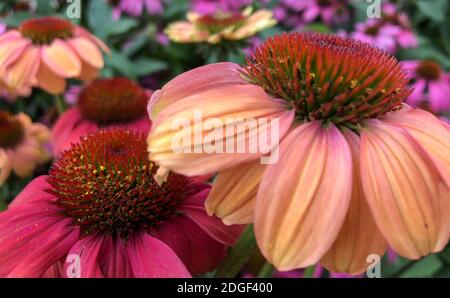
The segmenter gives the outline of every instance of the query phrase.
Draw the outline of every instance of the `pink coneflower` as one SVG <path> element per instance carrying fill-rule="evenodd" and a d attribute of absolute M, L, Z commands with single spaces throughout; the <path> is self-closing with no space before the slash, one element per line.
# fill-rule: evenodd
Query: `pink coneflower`
<path fill-rule="evenodd" d="M 431 60 L 425 60 L 423 61 L 406 61 L 402 62 L 404 66 L 409 72 L 409 77 L 413 82 L 412 87 L 414 90 L 412 94 L 408 97 L 407 102 L 412 105 L 417 106 L 421 104 L 427 104 L 430 106 L 431 110 L 437 113 L 442 112 L 450 112 L 450 74 L 443 71 L 439 64 Z"/>
<path fill-rule="evenodd" d="M 48 176 L 42 176 L 32 181 L 10 205 L 7 211 L 0 213 L 0 276 L 6 277 L 187 277 L 207 272 L 215 268 L 226 254 L 227 245 L 232 245 L 241 230 L 238 226 L 224 227 L 218 218 L 207 216 L 203 205 L 209 190 L 209 185 L 196 183 L 185 177 L 171 173 L 164 185 L 158 186 L 153 178 L 157 168 L 148 161 L 144 135 L 121 129 L 99 131 L 89 135 L 62 155 L 58 162 L 53 165 Z M 79 259 L 79 267 L 73 265 L 75 259 Z"/>
<path fill-rule="evenodd" d="M 384 255 L 388 244 L 401 256 L 413 259 L 441 250 L 448 242 L 450 229 L 450 130 L 437 118 L 428 112 L 401 105 L 410 93 L 406 73 L 395 58 L 383 51 L 364 43 L 336 36 L 314 33 L 289 33 L 271 38 L 262 44 L 243 69 L 234 63 L 211 64 L 178 76 L 153 95 L 150 104 L 153 126 L 148 139 L 150 158 L 161 166 L 189 176 L 219 171 L 206 204 L 209 213 L 218 215 L 228 224 L 254 222 L 256 239 L 263 255 L 280 271 L 310 266 L 319 262 L 331 271 L 357 274 L 366 271 L 368 254 Z M 228 125 L 249 119 L 278 119 L 280 140 L 278 161 L 272 164 L 262 166 L 259 159 L 263 153 L 228 153 L 226 148 L 221 149 L 223 153 L 199 152 L 193 148 L 207 148 L 210 124 L 205 123 L 211 117 Z M 245 138 L 246 144 L 255 144 L 266 125 L 256 131 L 225 130 L 222 139 L 215 139 L 215 144 L 227 144 L 227 140 Z M 171 142 L 177 135 L 189 136 L 193 126 L 202 129 L 202 138 L 196 137 L 180 151 L 174 153 Z M 174 131 L 172 120 L 181 118 L 187 122 Z M 195 110 L 202 111 L 203 127 L 199 125 Z"/>
<path fill-rule="evenodd" d="M 417 46 L 417 40 L 415 35 L 411 28 L 408 17 L 404 14 L 397 13 L 395 5 L 390 3 L 387 3 L 383 6 L 382 17 L 378 19 L 369 19 L 364 23 L 356 23 L 356 31 L 351 34 L 352 38 L 362 41 L 381 48 L 393 54 L 398 48 L 412 48 Z"/>
<path fill-rule="evenodd" d="M 0 79 L 10 88 L 17 90 L 26 90 L 31 91 L 31 87 L 36 86 L 52 94 L 60 94 L 64 92 L 66 85 L 66 79 L 75 78 L 85 81 L 89 81 L 95 78 L 104 64 L 101 50 L 108 52 L 108 48 L 97 38 L 81 27 L 67 20 L 54 17 L 44 17 L 24 21 L 17 30 L 13 29 L 0 36 Z"/>
<path fill-rule="evenodd" d="M 24 178 L 30 176 L 38 165 L 50 160 L 50 155 L 46 148 L 50 138 L 50 130 L 45 126 L 38 123 L 32 123 L 30 117 L 22 113 L 16 115 L 12 115 L 5 111 L 0 111 L 0 186 L 7 180 L 12 172 L 19 177 Z"/>
<path fill-rule="evenodd" d="M 59 155 L 63 151 L 70 148 L 71 144 L 79 141 L 81 136 L 105 127 L 121 127 L 147 134 L 150 129 L 151 123 L 146 114 L 146 108 L 151 92 L 144 89 L 134 82 L 125 78 L 118 77 L 109 79 L 101 79 L 94 81 L 82 89 L 78 97 L 76 106 L 71 108 L 62 114 L 55 124 L 52 130 L 52 134 L 55 156 Z"/>

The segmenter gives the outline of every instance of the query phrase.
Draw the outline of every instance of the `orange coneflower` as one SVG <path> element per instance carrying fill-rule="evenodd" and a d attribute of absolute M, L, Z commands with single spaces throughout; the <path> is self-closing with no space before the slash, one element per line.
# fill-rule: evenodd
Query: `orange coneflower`
<path fill-rule="evenodd" d="M 411 93 L 405 71 L 394 57 L 365 43 L 335 36 L 315 33 L 290 33 L 272 38 L 265 42 L 248 61 L 246 68 L 230 63 L 219 63 L 198 68 L 176 78 L 154 94 L 150 104 L 153 126 L 148 140 L 151 159 L 163 167 L 188 175 L 196 175 L 220 171 L 206 205 L 210 213 L 220 216 L 227 223 L 254 223 L 257 241 L 264 256 L 280 270 L 304 267 L 320 262 L 330 270 L 356 274 L 366 270 L 366 259 L 369 254 L 384 255 L 387 244 L 403 257 L 415 259 L 440 250 L 448 243 L 450 231 L 450 129 L 429 112 L 403 105 L 403 101 Z M 173 153 L 170 141 L 175 134 L 185 131 L 188 136 L 191 127 L 186 126 L 174 131 L 170 121 L 182 117 L 194 121 L 190 114 L 193 109 L 201 109 L 204 119 L 280 117 L 279 161 L 275 164 L 261 165 L 258 159 L 261 154 Z M 205 138 L 192 141 L 192 148 L 201 146 Z M 222 141 L 235 135 L 224 134 Z"/>
<path fill-rule="evenodd" d="M 65 89 L 67 78 L 74 78 L 88 81 L 98 76 L 99 70 L 103 67 L 104 62 L 101 50 L 108 52 L 108 48 L 97 38 L 81 27 L 74 24 L 67 20 L 55 17 L 43 17 L 24 21 L 18 29 L 10 30 L 0 37 L 0 79 L 7 86 L 15 90 L 26 90 L 21 93 L 29 93 L 32 86 L 37 86 L 52 94 L 61 94 Z"/>
<path fill-rule="evenodd" d="M 45 146 L 49 142 L 50 136 L 50 132 L 48 128 L 42 124 L 36 123 L 32 123 L 30 117 L 25 114 L 21 113 L 17 115 L 12 115 L 5 111 L 0 111 L 0 185 L 6 181 L 12 172 L 21 177 L 26 177 L 32 174 L 37 165 L 47 161 L 50 157 L 49 152 Z"/>
<path fill-rule="evenodd" d="M 235 13 L 229 12 L 223 12 L 219 11 L 214 14 L 203 15 L 193 12 L 187 14 L 187 21 L 180 21 L 170 24 L 165 31 L 172 41 L 183 43 L 207 42 L 211 44 L 216 44 L 223 40 L 239 40 L 247 38 L 254 35 L 258 32 L 277 24 L 271 11 L 262 9 L 252 13 L 252 8 L 248 8 L 240 12 Z"/>

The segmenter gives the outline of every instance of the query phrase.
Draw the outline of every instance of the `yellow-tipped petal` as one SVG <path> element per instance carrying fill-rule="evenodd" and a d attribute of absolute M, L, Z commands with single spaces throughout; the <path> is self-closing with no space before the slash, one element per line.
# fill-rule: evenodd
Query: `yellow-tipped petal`
<path fill-rule="evenodd" d="M 317 263 L 333 244 L 344 221 L 350 202 L 352 186 L 352 159 L 349 145 L 339 130 L 332 124 L 327 128 L 323 127 L 320 121 L 303 124 L 290 132 L 282 142 L 280 146 L 280 159 L 277 163 L 267 166 L 257 196 L 255 211 L 255 233 L 260 249 L 266 258 L 280 270 L 288 270 L 305 267 Z"/>
<path fill-rule="evenodd" d="M 66 87 L 66 80 L 63 78 L 59 76 L 52 71 L 43 63 L 41 63 L 41 64 L 38 71 L 36 76 L 40 87 L 51 94 L 60 94 L 64 92 Z"/>
<path fill-rule="evenodd" d="M 246 38 L 254 35 L 258 32 L 271 27 L 277 23 L 273 17 L 273 13 L 268 10 L 262 9 L 257 11 L 248 17 L 243 25 L 236 30 L 229 32 L 224 33 L 225 38 L 234 40 L 238 40 Z"/>
<path fill-rule="evenodd" d="M 401 256 L 412 259 L 417 259 L 430 253 L 440 251 L 448 241 L 450 230 L 450 193 L 429 157 L 421 147 L 406 130 L 377 120 L 370 120 L 365 123 L 366 127 L 361 134 L 361 174 L 364 192 L 377 225 L 390 246 Z"/>
<path fill-rule="evenodd" d="M 214 183 L 205 205 L 209 215 L 215 215 L 221 218 L 223 222 L 230 225 L 235 224 L 247 224 L 253 222 L 254 206 L 256 198 L 256 194 L 263 174 L 266 167 L 265 165 L 261 165 L 259 161 L 246 164 L 227 170 L 219 172 L 219 173 Z"/>
<path fill-rule="evenodd" d="M 40 64 L 39 53 L 39 49 L 33 46 L 28 46 L 24 51 L 19 59 L 18 59 L 11 65 L 7 69 L 5 82 L 9 87 L 18 89 L 25 88 L 32 85 L 34 80 Z"/>
<path fill-rule="evenodd" d="M 50 46 L 44 46 L 42 49 L 42 58 L 44 63 L 55 73 L 62 77 L 67 78 L 73 78 L 79 76 L 81 72 L 82 65 L 80 59 L 72 49 L 66 42 L 56 38 Z"/>
<path fill-rule="evenodd" d="M 103 68 L 104 64 L 103 56 L 101 52 L 95 43 L 87 38 L 83 37 L 78 37 L 73 39 L 69 40 L 69 42 L 72 47 L 81 58 L 87 63 L 94 68 L 99 69 Z"/>
<path fill-rule="evenodd" d="M 335 272 L 340 272 L 352 274 L 359 274 L 365 272 L 370 263 L 367 263 L 367 257 L 372 254 L 383 256 L 387 249 L 387 244 L 377 227 L 368 205 L 362 189 L 359 165 L 360 141 L 358 136 L 349 130 L 344 130 L 343 133 L 349 144 L 352 153 L 353 171 L 353 185 L 352 196 L 349 209 L 346 218 L 337 238 L 332 247 L 321 260 L 321 264 L 330 271 Z"/>

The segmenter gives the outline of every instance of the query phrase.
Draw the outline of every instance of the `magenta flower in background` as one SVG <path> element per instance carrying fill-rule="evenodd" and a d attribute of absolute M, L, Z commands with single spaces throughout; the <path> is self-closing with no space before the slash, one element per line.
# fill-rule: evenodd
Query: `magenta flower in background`
<path fill-rule="evenodd" d="M 411 27 L 408 16 L 406 14 L 397 12 L 397 7 L 392 3 L 387 2 L 383 5 L 382 12 L 382 17 L 379 19 L 368 19 L 365 23 L 356 23 L 356 31 L 350 34 L 352 38 L 363 41 L 392 53 L 396 52 L 398 48 L 413 48 L 417 46 L 417 38 Z"/>
<path fill-rule="evenodd" d="M 217 12 L 239 12 L 242 8 L 251 4 L 253 0 L 192 0 L 191 2 L 192 10 L 200 14 L 205 15 L 214 14 Z"/>
<path fill-rule="evenodd" d="M 428 60 L 420 61 L 416 61 L 406 61 L 402 62 L 404 67 L 408 72 L 409 77 L 412 81 L 412 86 L 414 89 L 413 93 L 408 98 L 406 102 L 414 106 L 418 106 L 424 104 L 429 106 L 434 113 L 441 113 L 450 112 L 450 73 L 444 72 L 440 65 L 434 61 Z"/>
<path fill-rule="evenodd" d="M 348 19 L 348 0 L 281 0 L 274 9 L 274 15 L 277 20 L 290 28 L 297 28 L 305 25 L 320 19 L 322 21 L 327 24 L 339 23 Z"/>
<path fill-rule="evenodd" d="M 119 0 L 117 5 L 113 9 L 113 19 L 119 19 L 122 13 L 126 13 L 134 17 L 138 17 L 142 15 L 145 9 L 149 15 L 159 15 L 163 13 L 163 5 L 162 0 Z"/>
<path fill-rule="evenodd" d="M 226 226 L 216 217 L 207 215 L 204 205 L 210 186 L 173 173 L 169 174 L 165 183 L 159 186 L 153 178 L 157 170 L 156 166 L 148 161 L 145 136 L 122 129 L 100 131 L 89 135 L 78 145 L 65 152 L 53 166 L 48 176 L 41 176 L 32 181 L 0 215 L 0 277 L 188 277 L 212 271 L 222 260 L 229 246 L 233 245 L 242 230 L 241 226 Z"/>
<path fill-rule="evenodd" d="M 1 35 L 6 32 L 7 28 L 7 25 L 3 23 L 0 23 L 0 35 Z"/>

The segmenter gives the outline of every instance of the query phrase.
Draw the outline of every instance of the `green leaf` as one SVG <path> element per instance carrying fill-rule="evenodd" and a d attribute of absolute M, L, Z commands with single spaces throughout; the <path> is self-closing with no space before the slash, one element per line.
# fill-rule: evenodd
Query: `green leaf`
<path fill-rule="evenodd" d="M 420 0 L 416 1 L 416 3 L 421 13 L 427 17 L 435 21 L 440 23 L 445 21 L 446 20 L 446 16 L 445 15 L 447 11 L 448 5 L 448 0 Z"/>
<path fill-rule="evenodd" d="M 135 80 L 137 79 L 137 74 L 135 70 L 135 65 L 123 54 L 117 51 L 112 49 L 111 52 L 111 56 L 106 55 L 105 59 L 107 66 L 110 66 L 121 74 Z"/>
<path fill-rule="evenodd" d="M 442 261 L 441 261 L 437 255 L 430 255 L 416 262 L 409 268 L 400 274 L 399 277 L 406 278 L 431 277 L 442 269 L 443 265 Z"/>
<path fill-rule="evenodd" d="M 118 21 L 113 23 L 110 28 L 107 32 L 108 35 L 116 35 L 125 33 L 132 29 L 133 29 L 138 26 L 138 21 L 134 19 L 128 18 L 123 18 Z"/>
<path fill-rule="evenodd" d="M 90 1 L 87 9 L 88 13 L 87 21 L 90 28 L 96 35 L 102 39 L 106 39 L 107 36 L 111 29 L 113 25 L 112 15 L 112 11 L 111 7 L 107 4 L 105 0 L 97 0 L 95 1 Z"/>
<path fill-rule="evenodd" d="M 142 58 L 137 59 L 135 62 L 135 68 L 136 74 L 140 76 L 153 74 L 159 71 L 165 70 L 168 68 L 168 64 L 165 62 L 160 60 L 142 57 Z"/>
<path fill-rule="evenodd" d="M 49 15 L 53 13 L 52 2 L 53 1 L 43 0 L 37 0 L 37 6 L 36 10 L 38 14 L 43 15 Z"/>
<path fill-rule="evenodd" d="M 1 21 L 5 23 L 10 27 L 19 27 L 23 21 L 33 17 L 33 16 L 31 13 L 27 12 L 17 12 L 19 13 L 12 14 Z"/>

